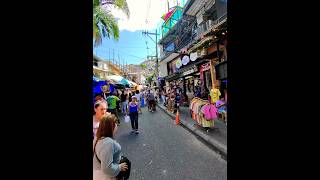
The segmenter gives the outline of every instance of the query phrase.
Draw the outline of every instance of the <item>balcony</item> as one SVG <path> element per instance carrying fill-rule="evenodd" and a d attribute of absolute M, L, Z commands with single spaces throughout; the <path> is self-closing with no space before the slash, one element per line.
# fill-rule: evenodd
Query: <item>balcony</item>
<path fill-rule="evenodd" d="M 221 16 L 221 17 L 214 21 L 210 20 L 208 20 L 204 22 L 198 27 L 196 31 L 197 31 L 197 35 L 195 39 L 198 40 L 202 37 L 200 36 L 204 36 L 209 33 L 212 29 L 216 29 L 217 28 L 221 25 L 227 21 L 227 13 L 225 13 L 225 14 Z"/>

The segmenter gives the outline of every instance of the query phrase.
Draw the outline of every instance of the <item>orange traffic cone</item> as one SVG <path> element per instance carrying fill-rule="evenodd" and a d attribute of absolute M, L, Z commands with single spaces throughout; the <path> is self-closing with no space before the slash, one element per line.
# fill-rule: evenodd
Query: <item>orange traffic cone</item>
<path fill-rule="evenodd" d="M 180 123 L 180 118 L 179 111 L 177 109 L 176 118 L 176 125 L 179 125 Z"/>

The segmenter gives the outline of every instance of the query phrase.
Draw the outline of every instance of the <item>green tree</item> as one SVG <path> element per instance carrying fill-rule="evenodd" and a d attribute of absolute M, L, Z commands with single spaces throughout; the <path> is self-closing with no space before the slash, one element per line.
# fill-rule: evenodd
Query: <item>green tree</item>
<path fill-rule="evenodd" d="M 114 16 L 108 11 L 103 8 L 102 7 L 99 0 L 93 0 L 93 33 L 94 45 L 97 46 L 101 44 L 102 42 L 102 38 L 106 37 L 110 39 L 111 38 L 118 40 L 119 38 L 119 29 L 118 24 Z M 110 6 L 114 7 L 123 11 L 127 16 L 129 19 L 130 13 L 126 0 L 108 0 L 106 4 Z"/>
<path fill-rule="evenodd" d="M 140 64 L 140 66 L 142 69 L 146 69 L 147 67 L 147 65 L 145 64 Z"/>

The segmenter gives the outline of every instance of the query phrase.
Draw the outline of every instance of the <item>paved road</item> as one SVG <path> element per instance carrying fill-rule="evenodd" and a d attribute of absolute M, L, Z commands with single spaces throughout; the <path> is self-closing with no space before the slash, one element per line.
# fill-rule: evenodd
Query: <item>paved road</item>
<path fill-rule="evenodd" d="M 143 108 L 143 114 L 140 114 L 139 119 L 139 126 L 140 134 L 138 135 L 130 133 L 131 129 L 131 123 L 125 123 L 123 119 L 121 121 L 121 125 L 115 138 L 121 144 L 124 155 L 128 157 L 132 163 L 131 180 L 140 180 L 144 179 L 149 180 L 227 180 L 227 162 L 199 140 L 192 134 L 182 127 L 175 125 L 169 116 L 159 109 L 153 113 L 147 111 L 147 108 Z"/>

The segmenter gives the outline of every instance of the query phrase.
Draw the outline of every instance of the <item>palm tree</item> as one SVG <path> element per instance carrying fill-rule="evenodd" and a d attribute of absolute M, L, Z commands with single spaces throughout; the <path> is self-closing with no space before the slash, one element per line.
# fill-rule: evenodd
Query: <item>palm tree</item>
<path fill-rule="evenodd" d="M 116 40 L 120 39 L 119 38 L 119 28 L 115 18 L 114 17 L 110 12 L 110 11 L 105 10 L 101 5 L 100 0 L 93 0 L 93 33 L 94 45 L 97 46 L 101 44 L 102 42 L 102 38 L 104 37 L 111 38 L 111 37 Z M 105 0 L 104 5 L 112 7 L 114 7 L 123 11 L 126 15 L 128 17 L 130 16 L 130 12 L 126 0 Z"/>

